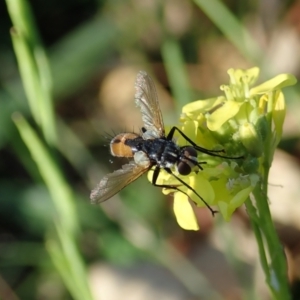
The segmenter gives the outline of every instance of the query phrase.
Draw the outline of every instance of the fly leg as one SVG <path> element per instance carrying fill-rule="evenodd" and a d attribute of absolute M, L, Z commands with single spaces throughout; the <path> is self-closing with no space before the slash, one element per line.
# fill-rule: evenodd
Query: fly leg
<path fill-rule="evenodd" d="M 167 168 L 165 168 L 166 172 L 173 176 L 183 185 L 189 189 L 196 194 L 210 211 L 212 213 L 213 217 L 218 211 L 212 209 L 210 205 L 198 194 L 195 190 L 181 179 L 172 172 L 171 169 Z M 155 186 L 163 188 L 168 188 L 173 189 L 182 193 L 188 196 L 189 197 L 187 193 L 181 190 L 176 186 L 170 185 L 160 185 L 156 183 L 157 180 L 159 175 L 160 169 L 159 165 L 158 167 L 157 165 L 156 167 L 153 174 L 152 180 L 152 184 Z"/>
<path fill-rule="evenodd" d="M 197 145 L 195 142 L 194 142 L 178 128 L 174 126 L 175 127 L 172 127 L 166 138 L 168 140 L 172 140 L 176 129 L 182 137 L 183 136 L 196 150 L 209 155 L 228 159 L 239 159 L 244 158 L 243 156 L 237 157 L 229 157 L 217 154 L 218 153 L 223 153 L 226 151 L 222 150 L 210 150 Z"/>

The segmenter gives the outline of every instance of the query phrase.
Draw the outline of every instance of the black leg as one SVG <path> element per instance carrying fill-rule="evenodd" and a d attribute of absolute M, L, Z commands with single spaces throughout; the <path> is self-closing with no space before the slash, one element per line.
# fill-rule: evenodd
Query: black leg
<path fill-rule="evenodd" d="M 177 191 L 181 192 L 189 197 L 188 194 L 178 188 L 178 186 L 166 185 L 162 185 L 156 184 L 157 179 L 160 171 L 161 169 L 158 167 L 156 167 L 154 171 L 154 173 L 152 179 L 152 185 L 153 185 L 157 187 L 173 189 Z"/>
<path fill-rule="evenodd" d="M 195 143 L 188 137 L 178 128 L 174 126 L 175 127 L 172 127 L 166 138 L 168 139 L 166 140 L 171 140 L 173 137 L 176 129 L 177 130 L 196 150 L 209 155 L 228 159 L 239 159 L 244 158 L 243 156 L 237 157 L 229 157 L 217 154 L 215 153 L 222 152 L 224 153 L 224 150 L 210 150 L 199 146 Z M 186 146 L 184 146 L 180 148 L 184 148 Z"/>
<path fill-rule="evenodd" d="M 165 170 L 171 175 L 175 177 L 181 184 L 185 186 L 196 194 L 211 212 L 213 216 L 219 211 L 217 211 L 212 209 L 208 203 L 190 186 L 172 172 L 171 169 L 166 168 Z M 158 166 L 157 166 L 154 171 L 152 179 L 152 184 L 155 186 L 163 188 L 170 188 L 183 193 L 184 194 L 188 196 L 188 194 L 179 189 L 177 186 L 167 185 L 162 185 L 156 184 L 157 179 L 160 171 L 160 167 Z"/>
<path fill-rule="evenodd" d="M 173 138 L 176 129 L 177 130 L 195 149 L 201 151 L 201 152 L 209 154 L 213 152 L 224 152 L 224 150 L 210 150 L 199 146 L 194 142 L 178 128 L 174 126 L 174 128 L 173 126 L 167 136 L 167 139 L 170 140 Z"/>

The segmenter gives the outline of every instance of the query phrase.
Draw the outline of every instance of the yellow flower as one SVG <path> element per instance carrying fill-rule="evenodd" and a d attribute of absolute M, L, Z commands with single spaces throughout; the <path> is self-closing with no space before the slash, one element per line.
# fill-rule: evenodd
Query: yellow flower
<path fill-rule="evenodd" d="M 243 204 L 261 178 L 261 165 L 266 162 L 271 163 L 275 149 L 280 141 L 285 114 L 285 103 L 281 88 L 295 84 L 296 80 L 294 76 L 289 74 L 282 74 L 258 86 L 251 88 L 259 74 L 259 69 L 255 67 L 248 70 L 236 70 L 230 69 L 228 73 L 230 78 L 229 84 L 220 86 L 225 95 L 204 100 L 200 100 L 190 103 L 183 107 L 180 122 L 179 129 L 198 145 L 209 150 L 219 150 L 224 149 L 224 154 L 218 152 L 219 156 L 236 157 L 244 156 L 242 159 L 226 159 L 205 154 L 199 152 L 198 161 L 203 162 L 203 170 L 192 172 L 186 176 L 181 176 L 174 169 L 174 173 L 196 191 L 205 201 L 209 206 L 217 206 L 219 211 L 225 220 L 229 220 L 233 212 Z M 179 225 L 185 229 L 198 231 L 199 227 L 192 207 L 187 196 L 199 207 L 205 206 L 204 202 L 191 190 L 181 185 L 174 176 L 162 171 L 159 176 L 158 184 L 178 186 L 184 193 L 170 189 L 162 189 L 165 194 L 174 192 L 174 212 Z M 178 135 L 177 143 L 181 146 L 188 144 L 182 136 Z M 153 173 L 149 172 L 150 181 Z"/>

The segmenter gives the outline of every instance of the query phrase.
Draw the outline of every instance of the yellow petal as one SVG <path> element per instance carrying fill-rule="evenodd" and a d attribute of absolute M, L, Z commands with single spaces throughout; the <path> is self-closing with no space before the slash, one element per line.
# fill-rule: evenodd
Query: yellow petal
<path fill-rule="evenodd" d="M 272 113 L 275 127 L 276 135 L 276 145 L 278 144 L 281 138 L 282 134 L 283 125 L 286 113 L 286 109 L 284 96 L 282 92 L 280 92 L 276 98 L 275 101 L 274 109 Z"/>
<path fill-rule="evenodd" d="M 253 84 L 257 79 L 260 71 L 258 67 L 254 67 L 246 70 L 238 69 L 229 69 L 227 73 L 229 74 L 230 78 L 230 83 L 233 84 L 240 84 L 242 80 L 248 84 L 249 85 Z"/>
<path fill-rule="evenodd" d="M 199 230 L 199 226 L 192 207 L 188 200 L 187 196 L 181 193 L 176 193 L 174 197 L 174 201 L 173 208 L 178 224 L 184 229 L 189 230 Z"/>
<path fill-rule="evenodd" d="M 251 89 L 250 92 L 251 95 L 268 93 L 268 91 L 285 88 L 283 87 L 294 85 L 297 81 L 294 75 L 290 74 L 281 74 L 263 83 L 262 84 Z"/>
<path fill-rule="evenodd" d="M 215 197 L 215 193 L 209 181 L 200 173 L 196 174 L 195 173 L 188 176 L 188 182 L 185 180 L 188 184 L 190 186 L 201 196 L 204 201 L 211 205 L 212 205 L 213 202 Z M 181 189 L 188 194 L 191 199 L 199 206 L 201 207 L 205 206 L 204 202 L 190 189 L 187 188 L 181 185 L 180 189 Z"/>
<path fill-rule="evenodd" d="M 211 108 L 217 105 L 218 105 L 226 99 L 223 97 L 214 97 L 216 98 L 212 98 L 204 100 L 198 100 L 190 103 L 184 106 L 183 105 L 182 112 L 183 114 L 187 114 L 187 115 L 196 113 L 200 113 L 200 112 L 204 113 L 208 110 L 213 109 Z"/>
<path fill-rule="evenodd" d="M 241 106 L 244 102 L 227 101 L 223 106 L 213 112 L 212 114 L 207 116 L 207 124 L 208 128 L 212 131 L 216 131 L 228 120 L 237 114 Z"/>
<path fill-rule="evenodd" d="M 195 139 L 197 134 L 198 128 L 199 125 L 197 121 L 189 120 L 187 122 L 186 120 L 182 126 L 181 125 L 181 129 L 191 140 L 195 141 Z M 181 135 L 177 135 L 179 136 L 176 136 L 176 143 L 179 145 L 186 145 L 187 143 L 186 139 Z"/>
<path fill-rule="evenodd" d="M 166 184 L 170 185 L 173 184 L 174 179 L 173 179 L 174 177 L 168 173 L 163 169 L 161 169 L 159 173 L 159 175 L 157 179 L 156 183 L 160 185 Z M 154 167 L 148 171 L 147 175 L 148 181 L 150 181 L 152 184 L 153 173 L 154 175 L 154 169 L 155 169 Z"/>
<path fill-rule="evenodd" d="M 268 96 L 269 95 L 266 94 L 262 95 L 259 99 L 258 104 L 259 112 L 262 116 L 265 112 L 266 108 L 269 98 L 268 100 Z"/>

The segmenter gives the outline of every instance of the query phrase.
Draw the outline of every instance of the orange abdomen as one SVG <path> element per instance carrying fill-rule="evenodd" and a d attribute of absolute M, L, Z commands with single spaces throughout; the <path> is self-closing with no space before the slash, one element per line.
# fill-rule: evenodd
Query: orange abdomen
<path fill-rule="evenodd" d="M 111 140 L 110 145 L 110 150 L 112 155 L 118 157 L 133 157 L 133 153 L 131 147 L 125 144 L 126 140 L 131 140 L 136 138 L 140 136 L 134 133 L 120 133 Z"/>

